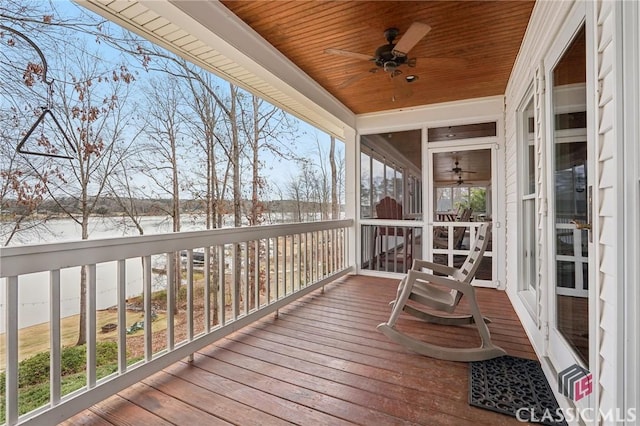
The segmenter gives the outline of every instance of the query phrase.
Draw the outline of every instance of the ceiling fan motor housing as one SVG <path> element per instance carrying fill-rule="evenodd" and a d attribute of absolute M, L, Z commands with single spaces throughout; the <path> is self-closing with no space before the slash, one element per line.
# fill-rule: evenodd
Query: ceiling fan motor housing
<path fill-rule="evenodd" d="M 393 67 L 393 69 L 408 62 L 407 56 L 396 56 L 393 52 L 395 45 L 391 43 L 389 44 L 383 45 L 377 48 L 375 54 L 375 61 L 376 65 L 383 68 L 387 71 L 387 66 Z"/>

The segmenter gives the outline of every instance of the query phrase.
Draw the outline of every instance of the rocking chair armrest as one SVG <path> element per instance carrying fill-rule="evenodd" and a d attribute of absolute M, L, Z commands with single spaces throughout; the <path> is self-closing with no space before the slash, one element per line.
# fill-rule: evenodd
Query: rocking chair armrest
<path fill-rule="evenodd" d="M 412 269 L 418 271 L 424 268 L 431 270 L 436 273 L 446 274 L 450 276 L 458 270 L 452 267 L 440 264 L 434 263 L 429 261 L 418 259 L 414 259 Z"/>
<path fill-rule="evenodd" d="M 411 270 L 408 272 L 407 283 L 416 280 L 425 281 L 434 284 L 443 286 L 460 292 L 466 294 L 474 291 L 473 286 L 469 283 L 467 283 L 446 277 L 442 276 L 438 276 L 430 273 L 415 270 Z"/>

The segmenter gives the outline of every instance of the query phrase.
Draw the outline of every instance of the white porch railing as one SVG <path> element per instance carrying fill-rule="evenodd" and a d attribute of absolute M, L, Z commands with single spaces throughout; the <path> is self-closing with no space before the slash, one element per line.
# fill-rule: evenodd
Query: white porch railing
<path fill-rule="evenodd" d="M 353 265 L 348 264 L 348 232 L 353 220 L 224 229 L 3 248 L 0 260 L 0 280 L 5 297 L 5 424 L 55 424 L 133 384 L 244 326 L 251 323 L 300 297 L 353 270 Z M 49 336 L 42 336 L 49 341 L 50 361 L 49 403 L 29 413 L 20 414 L 19 359 L 20 332 L 18 321 L 20 311 L 19 290 L 24 279 L 33 279 L 34 274 L 41 277 L 41 292 L 49 292 Z M 86 271 L 86 385 L 65 395 L 61 370 L 62 337 L 61 320 L 62 286 L 70 275 L 79 276 L 81 267 Z M 117 371 L 102 378 L 97 368 L 97 345 L 102 324 L 98 323 L 98 297 L 108 285 L 115 287 L 117 320 L 113 337 L 118 347 Z M 143 320 L 138 322 L 142 329 L 136 337 L 143 339 L 143 349 L 137 357 L 130 354 L 128 346 L 135 331 L 127 330 L 128 298 L 137 295 L 127 293 L 128 271 L 141 268 L 142 286 L 141 304 Z M 115 282 L 107 283 L 100 275 L 110 268 L 114 270 Z M 158 301 L 165 305 L 164 313 L 158 316 Z M 180 312 L 170 308 L 181 303 Z M 171 283 L 180 282 L 180 289 Z"/>
<path fill-rule="evenodd" d="M 440 238 L 440 246 L 436 245 L 434 240 L 431 250 L 432 256 L 432 260 L 453 267 L 460 267 L 465 258 L 468 256 L 470 247 L 474 244 L 481 222 L 444 221 L 442 222 L 433 222 L 433 229 L 440 229 L 445 231 L 441 234 L 445 236 Z M 494 279 L 495 273 L 492 263 L 493 253 L 493 246 L 491 240 L 486 250 L 481 261 L 489 263 L 478 272 L 473 284 L 478 285 L 491 285 Z M 457 230 L 463 230 L 462 239 L 458 242 L 455 238 Z M 432 235 L 436 233 L 435 230 Z"/>

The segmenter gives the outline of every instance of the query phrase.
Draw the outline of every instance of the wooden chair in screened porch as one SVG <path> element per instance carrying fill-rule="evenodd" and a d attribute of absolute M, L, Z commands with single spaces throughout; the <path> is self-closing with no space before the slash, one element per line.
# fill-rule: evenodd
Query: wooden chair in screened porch
<path fill-rule="evenodd" d="M 488 243 L 491 223 L 480 224 L 474 244 L 460 269 L 416 259 L 405 277 L 400 282 L 395 300 L 391 302 L 392 310 L 389 320 L 376 328 L 394 341 L 417 353 L 439 359 L 468 362 L 483 360 L 505 355 L 505 351 L 492 343 L 489 331 L 486 323 L 490 321 L 482 316 L 475 295 L 475 290 L 471 283 L 480 264 Z M 403 311 L 429 323 L 456 326 L 475 325 L 481 338 L 481 346 L 474 348 L 456 348 L 440 346 L 419 340 L 397 329 L 396 324 Z M 466 315 L 454 315 L 462 296 L 467 296 L 471 313 Z M 419 304 L 431 308 L 430 312 L 422 310 Z M 432 270 L 428 273 L 423 269 Z M 437 310 L 445 314 L 436 313 Z"/>
<path fill-rule="evenodd" d="M 392 264 L 392 267 L 401 266 L 403 272 L 410 266 L 413 259 L 413 233 L 411 227 L 383 226 L 377 226 L 375 232 L 375 247 L 378 266 L 384 269 L 387 263 Z M 386 219 L 403 220 L 403 206 L 393 198 L 388 196 L 381 199 L 376 205 L 376 217 L 379 219 Z M 388 243 L 393 240 L 392 244 Z"/>
<path fill-rule="evenodd" d="M 439 227 L 434 227 L 433 238 L 433 247 L 440 249 L 449 249 L 449 235 L 447 227 L 437 226 Z M 453 229 L 453 241 L 452 249 L 459 249 L 466 233 L 467 227 L 463 226 L 455 226 Z M 464 208 L 456 222 L 468 222 L 471 220 L 472 210 L 471 208 Z"/>

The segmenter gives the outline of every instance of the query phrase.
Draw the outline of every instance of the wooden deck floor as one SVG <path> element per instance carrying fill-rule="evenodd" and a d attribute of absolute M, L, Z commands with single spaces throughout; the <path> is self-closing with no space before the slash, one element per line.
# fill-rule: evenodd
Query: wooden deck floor
<path fill-rule="evenodd" d="M 294 424 L 307 425 L 335 425 L 350 424 L 373 425 L 417 424 L 426 425 L 522 425 L 516 419 L 469 406 L 467 402 L 468 388 L 468 364 L 435 360 L 411 353 L 391 342 L 375 329 L 376 325 L 386 320 L 390 311 L 388 301 L 394 298 L 397 280 L 357 276 L 349 277 L 327 286 L 324 294 L 316 292 L 281 310 L 278 319 L 266 318 L 195 354 L 193 363 L 179 362 L 68 420 L 65 424 L 110 425 L 215 425 L 219 424 L 264 425 Z M 494 342 L 512 355 L 536 359 L 535 355 L 505 293 L 489 289 L 477 289 L 483 314 L 492 318 L 490 328 Z M 474 330 L 464 327 L 448 327 L 420 324 L 406 316 L 397 325 L 419 330 L 433 341 L 462 346 L 480 345 Z"/>

